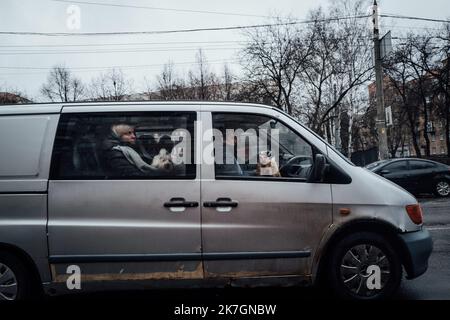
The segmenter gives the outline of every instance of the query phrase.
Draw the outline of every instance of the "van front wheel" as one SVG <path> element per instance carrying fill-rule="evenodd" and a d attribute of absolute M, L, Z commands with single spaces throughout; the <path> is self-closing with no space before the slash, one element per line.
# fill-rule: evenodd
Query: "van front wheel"
<path fill-rule="evenodd" d="M 389 297 L 393 295 L 399 287 L 402 277 L 402 267 L 401 263 L 390 244 L 382 237 L 376 233 L 368 232 L 359 232 L 346 237 L 334 246 L 331 254 L 328 272 L 331 287 L 336 294 L 340 297 L 348 299 L 360 299 L 364 300 L 381 299 Z"/>
<path fill-rule="evenodd" d="M 0 302 L 5 300 L 9 301 L 14 300 L 20 300 L 28 298 L 30 296 L 31 288 L 31 284 L 28 280 L 27 273 L 26 269 L 21 261 L 17 257 L 13 255 L 8 252 L 0 252 Z"/>

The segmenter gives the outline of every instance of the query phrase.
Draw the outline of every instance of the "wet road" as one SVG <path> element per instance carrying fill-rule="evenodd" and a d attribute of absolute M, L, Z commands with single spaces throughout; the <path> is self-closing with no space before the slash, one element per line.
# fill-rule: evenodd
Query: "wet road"
<path fill-rule="evenodd" d="M 425 225 L 430 232 L 432 236 L 434 244 L 434 249 L 429 261 L 429 268 L 425 274 L 416 279 L 403 281 L 399 292 L 398 297 L 402 299 L 440 299 L 450 300 L 450 198 L 442 199 L 428 198 L 419 199 L 423 208 Z"/>

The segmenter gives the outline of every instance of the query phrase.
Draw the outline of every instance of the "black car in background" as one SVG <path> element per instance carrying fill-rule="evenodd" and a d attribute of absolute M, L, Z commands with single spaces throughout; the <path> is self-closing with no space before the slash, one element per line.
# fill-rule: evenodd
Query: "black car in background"
<path fill-rule="evenodd" d="M 388 179 L 414 194 L 427 193 L 432 193 L 440 197 L 446 197 L 450 195 L 450 166 L 429 160 L 410 158 L 405 159 L 392 159 L 379 161 L 366 166 L 367 169 Z"/>

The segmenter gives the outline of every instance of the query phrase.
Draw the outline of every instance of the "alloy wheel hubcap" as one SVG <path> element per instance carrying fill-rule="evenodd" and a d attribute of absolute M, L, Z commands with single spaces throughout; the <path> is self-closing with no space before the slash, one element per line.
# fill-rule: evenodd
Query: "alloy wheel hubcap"
<path fill-rule="evenodd" d="M 362 244 L 350 248 L 343 257 L 340 266 L 340 273 L 341 279 L 345 287 L 353 294 L 359 296 L 368 298 L 376 295 L 384 288 L 390 277 L 390 273 L 391 269 L 389 261 L 387 257 L 381 249 L 373 245 Z M 374 279 L 368 279 L 373 275 L 372 271 L 367 269 L 374 266 L 374 267 L 378 267 L 380 271 L 379 288 L 373 288 L 368 284 Z"/>
<path fill-rule="evenodd" d="M 450 193 L 450 188 L 449 183 L 442 181 L 437 184 L 436 189 L 439 195 L 444 196 L 448 196 Z"/>
<path fill-rule="evenodd" d="M 17 296 L 18 291 L 18 287 L 17 280 L 14 273 L 13 272 L 9 267 L 4 264 L 0 263 L 0 300 L 15 300 Z"/>

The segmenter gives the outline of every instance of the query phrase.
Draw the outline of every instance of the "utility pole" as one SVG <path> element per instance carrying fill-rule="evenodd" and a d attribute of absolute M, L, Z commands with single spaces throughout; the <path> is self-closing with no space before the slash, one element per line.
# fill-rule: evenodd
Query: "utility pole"
<path fill-rule="evenodd" d="M 384 97 L 383 90 L 383 76 L 382 63 L 379 28 L 379 24 L 378 7 L 377 2 L 378 1 L 374 0 L 373 11 L 374 37 L 375 64 L 376 82 L 376 91 L 377 113 L 376 123 L 378 138 L 378 143 L 379 159 L 383 160 L 388 158 L 387 133 L 385 119 Z"/>

